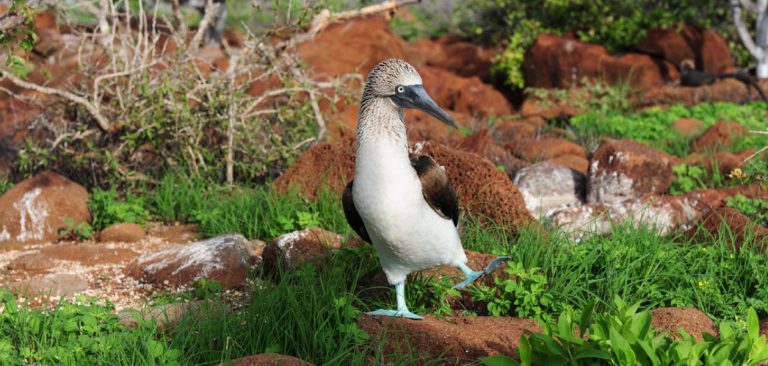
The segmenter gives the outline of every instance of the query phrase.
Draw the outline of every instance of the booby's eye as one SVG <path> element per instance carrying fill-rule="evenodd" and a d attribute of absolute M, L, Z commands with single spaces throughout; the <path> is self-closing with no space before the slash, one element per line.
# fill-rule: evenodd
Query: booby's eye
<path fill-rule="evenodd" d="M 396 94 L 401 94 L 405 92 L 405 87 L 401 85 L 398 85 L 395 89 Z"/>

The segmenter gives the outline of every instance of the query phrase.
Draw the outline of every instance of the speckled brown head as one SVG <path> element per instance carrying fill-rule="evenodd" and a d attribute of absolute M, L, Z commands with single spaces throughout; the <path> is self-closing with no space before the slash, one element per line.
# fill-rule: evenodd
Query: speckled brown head
<path fill-rule="evenodd" d="M 412 108 L 421 110 L 431 115 L 441 121 L 453 127 L 457 127 L 453 119 L 432 100 L 423 88 L 421 77 L 413 66 L 400 59 L 388 59 L 380 63 L 370 72 L 364 89 L 362 101 L 363 107 L 374 99 L 387 98 L 399 109 Z"/>

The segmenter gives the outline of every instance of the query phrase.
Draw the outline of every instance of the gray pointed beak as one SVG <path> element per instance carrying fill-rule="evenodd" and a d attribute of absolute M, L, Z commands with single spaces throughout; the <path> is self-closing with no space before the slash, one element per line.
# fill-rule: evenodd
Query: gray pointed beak
<path fill-rule="evenodd" d="M 435 103 L 425 90 L 422 85 L 410 85 L 406 93 L 407 97 L 405 100 L 398 100 L 399 104 L 403 104 L 400 106 L 418 109 L 427 113 L 444 123 L 454 128 L 459 128 L 452 117 Z"/>

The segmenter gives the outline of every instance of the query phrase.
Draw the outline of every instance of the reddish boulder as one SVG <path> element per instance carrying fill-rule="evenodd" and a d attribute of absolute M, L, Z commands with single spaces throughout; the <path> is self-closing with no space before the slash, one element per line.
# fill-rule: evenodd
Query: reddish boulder
<path fill-rule="evenodd" d="M 669 334 L 673 339 L 681 339 L 679 331 L 680 327 L 698 340 L 702 340 L 705 333 L 718 337 L 719 333 L 715 324 L 705 313 L 695 308 L 669 307 L 667 308 L 658 308 L 651 311 L 652 319 L 651 325 L 658 332 Z"/>
<path fill-rule="evenodd" d="M 610 56 L 603 46 L 582 42 L 577 40 L 545 33 L 541 33 L 537 38 L 535 42 L 525 53 L 523 67 L 526 85 L 531 87 L 548 88 L 566 88 L 579 85 L 584 81 L 595 81 L 605 79 L 609 82 L 614 83 L 621 81 L 637 87 L 648 87 L 662 85 L 669 80 L 670 76 L 665 77 L 671 67 L 667 65 L 661 66 L 646 55 L 634 54 L 627 54 L 620 56 Z"/>
<path fill-rule="evenodd" d="M 704 126 L 702 122 L 696 119 L 682 118 L 672 123 L 672 127 L 676 132 L 685 137 L 692 137 L 698 134 Z"/>
<path fill-rule="evenodd" d="M 330 144 L 318 144 L 313 146 L 299 157 L 295 164 L 273 182 L 273 187 L 279 191 L 286 192 L 295 189 L 308 198 L 314 199 L 321 190 L 327 189 L 333 192 L 341 192 L 354 175 L 355 153 L 355 140 L 351 138 L 346 138 Z"/>
<path fill-rule="evenodd" d="M 88 283 L 81 278 L 75 275 L 61 273 L 63 274 L 50 274 L 27 280 L 22 280 L 14 282 L 10 286 L 11 291 L 17 294 L 28 297 L 42 296 L 45 297 L 65 297 L 70 298 L 75 295 L 88 289 Z"/>
<path fill-rule="evenodd" d="M 475 154 L 454 150 L 442 145 L 430 143 L 417 144 L 414 149 L 419 153 L 431 156 L 441 165 L 445 167 L 452 186 L 456 192 L 460 207 L 464 208 L 467 214 L 482 221 L 489 220 L 498 223 L 506 223 L 512 232 L 531 223 L 532 218 L 526 209 L 522 195 L 505 174 L 488 161 Z"/>
<path fill-rule="evenodd" d="M 36 14 L 35 15 L 33 23 L 38 40 L 34 47 L 34 52 L 44 57 L 47 57 L 64 46 L 59 28 L 56 21 L 54 12 L 48 11 L 44 11 Z"/>
<path fill-rule="evenodd" d="M 45 255 L 38 252 L 36 253 L 31 253 L 22 255 L 14 259 L 7 265 L 7 269 L 13 271 L 21 271 L 29 273 L 46 272 L 54 267 L 53 261 Z"/>
<path fill-rule="evenodd" d="M 689 106 L 707 102 L 724 102 L 743 103 L 747 101 L 762 101 L 760 95 L 751 88 L 747 88 L 742 82 L 729 78 L 717 81 L 712 84 L 699 87 L 684 87 L 667 85 L 654 87 L 646 90 L 642 93 L 635 94 L 632 98 L 632 105 L 636 108 L 655 106 L 653 107 L 668 106 L 676 104 L 682 104 Z M 758 81 L 765 91 L 768 86 L 768 81 Z"/>
<path fill-rule="evenodd" d="M 480 357 L 498 354 L 514 356 L 521 336 L 544 331 L 534 320 L 503 317 L 485 317 L 471 316 L 449 317 L 445 319 L 438 319 L 430 315 L 425 316 L 423 320 L 417 321 L 407 319 L 362 315 L 358 321 L 358 327 L 368 333 L 374 342 L 383 343 L 385 356 L 414 352 L 428 358 L 443 356 L 446 365 L 457 365 L 475 362 Z"/>
<path fill-rule="evenodd" d="M 572 155 L 562 155 L 548 161 L 550 161 L 559 165 L 564 166 L 573 170 L 585 176 L 589 175 L 588 174 L 589 162 L 586 158 L 582 156 Z"/>
<path fill-rule="evenodd" d="M 248 241 L 239 234 L 229 234 L 181 246 L 164 249 L 156 252 L 144 254 L 128 265 L 124 270 L 126 274 L 136 279 L 162 285 L 166 283 L 173 285 L 179 285 L 188 284 L 198 279 L 211 279 L 216 280 L 227 288 L 235 288 L 243 285 L 246 277 L 247 262 L 249 257 L 247 249 Z"/>
<path fill-rule="evenodd" d="M 591 203 L 610 203 L 632 198 L 639 198 L 647 194 L 662 194 L 668 192 L 672 179 L 672 158 L 667 154 L 631 140 L 622 140 L 604 139 L 594 152 L 591 161 L 589 171 L 589 183 L 587 201 Z"/>
<path fill-rule="evenodd" d="M 359 73 L 366 76 L 380 61 L 390 58 L 406 58 L 404 42 L 393 34 L 389 25 L 383 17 L 374 16 L 365 18 L 357 18 L 346 22 L 331 25 L 313 39 L 298 45 L 297 54 L 306 61 L 309 69 L 314 71 L 316 77 L 321 78 L 336 77 L 348 73 Z"/>
<path fill-rule="evenodd" d="M 463 40 L 457 36 L 450 35 L 446 35 L 436 41 L 444 48 L 441 57 L 433 58 L 427 62 L 428 65 L 443 69 L 465 77 L 477 77 L 485 81 L 490 81 L 491 78 L 490 71 L 495 53 L 492 49 L 484 48 Z"/>
<path fill-rule="evenodd" d="M 425 89 L 438 105 L 449 110 L 474 115 L 486 116 L 490 115 L 499 116 L 509 115 L 513 113 L 513 107 L 504 95 L 488 84 L 484 83 L 477 77 L 464 77 L 436 68 L 426 66 L 418 69 Z"/>
<path fill-rule="evenodd" d="M 414 66 L 418 67 L 430 65 L 435 66 L 434 62 L 445 57 L 443 46 L 439 43 L 430 39 L 422 38 L 406 43 L 405 48 L 406 58 L 404 59 Z"/>
<path fill-rule="evenodd" d="M 703 152 L 723 149 L 729 147 L 736 137 L 745 136 L 749 130 L 738 122 L 718 122 L 710 127 L 690 143 L 690 149 L 694 152 Z"/>
<path fill-rule="evenodd" d="M 126 263 L 136 258 L 139 254 L 132 250 L 123 248 L 108 247 L 103 245 L 87 244 L 60 244 L 47 246 L 41 249 L 40 254 L 52 259 L 66 261 L 76 262 L 86 266 L 92 266 L 108 264 Z"/>
<path fill-rule="evenodd" d="M 90 222 L 91 217 L 88 205 L 88 192 L 80 185 L 52 172 L 44 172 L 21 182 L 0 196 L 0 242 L 8 241 L 15 242 L 30 242 L 53 241 L 58 239 L 60 230 L 67 227 L 65 219 L 70 217 L 75 223 L 84 222 Z"/>
<path fill-rule="evenodd" d="M 508 120 L 502 122 L 495 126 L 494 133 L 502 143 L 510 143 L 521 140 L 534 139 L 539 131 L 539 127 L 533 124 L 521 121 L 513 120 Z"/>
<path fill-rule="evenodd" d="M 508 144 L 507 148 L 516 156 L 527 161 L 532 162 L 547 160 L 567 155 L 572 155 L 586 158 L 586 152 L 583 147 L 571 141 L 561 138 L 544 138 L 540 139 L 532 139 L 517 141 Z"/>
<path fill-rule="evenodd" d="M 231 363 L 223 363 L 219 366 L 288 366 L 313 366 L 314 364 L 304 361 L 296 357 L 272 353 L 266 353 L 244 357 L 229 361 Z"/>
<path fill-rule="evenodd" d="M 146 235 L 145 231 L 140 225 L 133 223 L 118 223 L 107 227 L 102 230 L 99 235 L 99 241 L 104 242 L 123 242 L 132 243 L 140 241 L 144 239 Z"/>
<path fill-rule="evenodd" d="M 477 154 L 486 158 L 498 167 L 503 167 L 505 171 L 510 172 L 525 167 L 528 163 L 516 158 L 508 151 L 499 145 L 492 137 L 490 131 L 486 129 L 483 129 L 461 140 L 457 146 L 459 149 Z"/>
<path fill-rule="evenodd" d="M 729 207 L 721 207 L 716 209 L 703 219 L 693 228 L 688 233 L 694 240 L 706 242 L 711 238 L 720 235 L 721 230 L 726 230 L 727 236 L 732 242 L 733 248 L 738 251 L 745 243 L 750 243 L 760 250 L 765 250 L 768 245 L 768 228 L 763 227 L 755 223 L 748 217 L 737 210 Z"/>
<path fill-rule="evenodd" d="M 329 261 L 332 249 L 339 249 L 343 240 L 341 236 L 335 233 L 318 228 L 312 228 L 284 234 L 276 238 L 262 250 L 262 258 L 265 270 L 269 273 L 278 274 L 280 270 L 287 271 L 298 267 L 304 264 L 310 263 L 320 266 L 325 265 Z"/>
<path fill-rule="evenodd" d="M 733 58 L 730 48 L 724 38 L 718 34 L 712 29 L 707 29 L 700 32 L 700 41 L 696 42 L 698 47 L 697 69 L 707 72 L 716 73 L 734 72 L 734 67 Z"/>
<path fill-rule="evenodd" d="M 663 59 L 678 67 L 685 60 L 696 60 L 696 55 L 694 50 L 688 43 L 685 37 L 674 28 L 666 28 L 662 29 L 656 28 L 648 31 L 646 37 L 636 46 L 638 50 L 649 55 Z"/>
<path fill-rule="evenodd" d="M 610 84 L 616 84 L 623 83 L 635 88 L 647 88 L 664 84 L 666 81 L 670 81 L 669 77 L 665 78 L 658 63 L 648 56 L 639 54 L 627 54 L 625 55 L 605 58 L 602 65 L 605 81 Z M 671 65 L 664 65 L 664 70 L 671 70 L 675 68 Z"/>

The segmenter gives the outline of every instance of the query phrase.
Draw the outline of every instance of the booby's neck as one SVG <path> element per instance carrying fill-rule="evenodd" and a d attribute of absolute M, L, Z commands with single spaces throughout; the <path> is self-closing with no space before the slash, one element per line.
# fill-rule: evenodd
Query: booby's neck
<path fill-rule="evenodd" d="M 358 118 L 357 139 L 357 148 L 359 152 L 362 146 L 378 142 L 385 141 L 390 144 L 402 147 L 402 151 L 407 157 L 408 145 L 406 130 L 404 120 L 404 113 L 403 109 L 396 106 L 389 98 L 385 98 L 372 96 L 364 97 L 360 109 Z"/>

